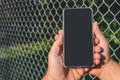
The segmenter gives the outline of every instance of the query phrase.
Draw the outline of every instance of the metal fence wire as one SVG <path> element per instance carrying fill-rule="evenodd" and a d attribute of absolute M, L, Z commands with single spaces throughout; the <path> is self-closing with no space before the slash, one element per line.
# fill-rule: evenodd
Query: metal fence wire
<path fill-rule="evenodd" d="M 120 63 L 120 0 L 0 0 L 0 80 L 41 80 L 47 69 L 47 59 L 48 53 L 52 44 L 54 40 L 54 36 L 60 28 L 61 29 L 63 28 L 62 23 L 63 19 L 62 18 L 63 14 L 62 13 L 63 9 L 68 8 L 74 8 L 89 7 L 93 9 L 93 16 L 94 20 L 99 22 L 99 25 L 105 36 L 108 40 L 110 45 L 111 55 L 112 58 L 119 63 Z M 99 79 L 89 74 L 85 74 L 83 78 L 80 80 L 99 80 Z"/>

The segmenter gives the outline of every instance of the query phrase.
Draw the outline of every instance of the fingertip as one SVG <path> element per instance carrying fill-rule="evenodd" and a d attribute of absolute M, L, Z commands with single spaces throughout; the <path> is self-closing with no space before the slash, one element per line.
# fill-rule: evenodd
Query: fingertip
<path fill-rule="evenodd" d="M 56 41 L 58 39 L 59 35 L 57 33 L 54 38 Z"/>
<path fill-rule="evenodd" d="M 102 51 L 101 47 L 97 46 L 94 47 L 94 52 L 96 53 L 100 53 Z"/>
<path fill-rule="evenodd" d="M 98 22 L 96 21 L 93 23 L 96 25 L 98 25 Z"/>
<path fill-rule="evenodd" d="M 92 67 L 95 67 L 95 64 L 93 64 Z"/>
<path fill-rule="evenodd" d="M 97 35 L 99 31 L 98 22 L 94 22 L 93 25 L 93 32 L 97 38 Z"/>
<path fill-rule="evenodd" d="M 98 26 L 98 22 L 94 21 L 96 22 L 93 22 L 93 27 Z"/>
<path fill-rule="evenodd" d="M 85 70 L 86 73 L 89 69 L 90 68 L 84 68 Z"/>
<path fill-rule="evenodd" d="M 101 59 L 101 55 L 99 53 L 95 53 L 94 56 L 95 61 L 96 59 L 100 60 Z"/>
<path fill-rule="evenodd" d="M 94 62 L 95 66 L 96 65 L 100 64 L 100 60 L 96 59 Z"/>
<path fill-rule="evenodd" d="M 61 30 L 59 30 L 58 33 L 59 34 Z"/>
<path fill-rule="evenodd" d="M 62 34 L 63 31 L 61 30 L 60 29 L 58 33 L 61 34 Z"/>
<path fill-rule="evenodd" d="M 97 38 L 94 39 L 94 44 L 97 45 L 99 44 L 99 39 Z"/>

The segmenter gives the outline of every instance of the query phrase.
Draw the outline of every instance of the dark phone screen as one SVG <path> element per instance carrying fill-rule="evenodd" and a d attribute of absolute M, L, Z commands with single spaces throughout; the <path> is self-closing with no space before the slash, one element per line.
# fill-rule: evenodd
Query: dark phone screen
<path fill-rule="evenodd" d="M 64 63 L 66 67 L 92 67 L 93 63 L 93 51 L 92 34 L 92 14 L 91 16 L 92 12 L 91 9 L 87 8 L 83 9 L 65 9 L 64 12 L 64 23 L 63 21 L 64 25 Z"/>

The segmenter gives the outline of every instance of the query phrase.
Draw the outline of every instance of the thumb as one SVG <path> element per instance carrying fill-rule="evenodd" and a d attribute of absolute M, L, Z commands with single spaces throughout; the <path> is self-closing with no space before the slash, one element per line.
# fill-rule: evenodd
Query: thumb
<path fill-rule="evenodd" d="M 61 34 L 59 34 L 58 39 L 54 42 L 50 51 L 49 56 L 58 56 L 60 52 L 61 48 L 61 46 L 63 43 L 63 35 Z"/>
<path fill-rule="evenodd" d="M 93 24 L 93 32 L 96 37 L 97 38 L 101 41 L 106 40 L 103 34 L 99 28 L 98 24 L 99 23 L 95 22 Z"/>
<path fill-rule="evenodd" d="M 59 36 L 55 43 L 60 46 L 64 45 L 63 44 L 63 30 L 60 30 L 58 36 Z"/>

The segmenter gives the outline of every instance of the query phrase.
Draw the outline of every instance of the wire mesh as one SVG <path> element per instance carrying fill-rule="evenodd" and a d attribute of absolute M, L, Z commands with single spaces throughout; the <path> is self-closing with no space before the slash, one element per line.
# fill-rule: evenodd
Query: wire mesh
<path fill-rule="evenodd" d="M 47 59 L 48 53 L 52 44 L 54 40 L 54 36 L 59 29 L 62 29 L 62 18 L 63 14 L 62 13 L 63 9 L 68 8 L 74 8 L 89 7 L 93 9 L 93 16 L 94 20 L 99 22 L 99 25 L 105 36 L 108 40 L 110 45 L 111 55 L 112 58 L 119 63 L 120 63 L 120 15 L 120 0 L 0 0 L 0 80 L 41 80 L 47 69 Z M 80 80 L 99 80 L 99 79 L 89 74 L 85 74 L 83 78 Z"/>

